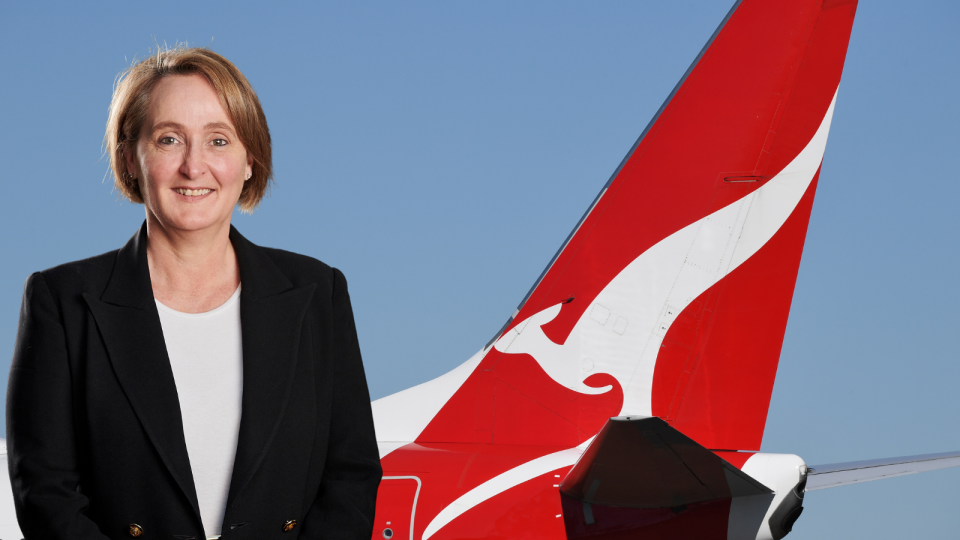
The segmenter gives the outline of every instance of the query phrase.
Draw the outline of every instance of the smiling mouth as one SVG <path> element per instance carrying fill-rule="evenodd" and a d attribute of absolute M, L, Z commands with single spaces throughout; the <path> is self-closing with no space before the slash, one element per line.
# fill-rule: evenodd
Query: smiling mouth
<path fill-rule="evenodd" d="M 213 191 L 212 189 L 195 189 L 175 188 L 174 191 L 182 195 L 190 197 L 196 197 L 200 196 L 205 195 Z"/>

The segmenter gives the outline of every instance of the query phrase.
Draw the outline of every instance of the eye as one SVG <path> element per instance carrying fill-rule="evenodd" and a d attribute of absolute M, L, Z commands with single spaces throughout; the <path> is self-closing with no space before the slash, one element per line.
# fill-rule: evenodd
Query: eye
<path fill-rule="evenodd" d="M 167 145 L 175 144 L 177 142 L 175 138 L 173 137 L 161 137 L 159 141 L 160 144 Z"/>
<path fill-rule="evenodd" d="M 226 146 L 228 143 L 226 139 L 218 138 L 219 139 L 214 139 L 212 142 L 213 146 L 218 146 L 218 147 L 222 146 Z"/>

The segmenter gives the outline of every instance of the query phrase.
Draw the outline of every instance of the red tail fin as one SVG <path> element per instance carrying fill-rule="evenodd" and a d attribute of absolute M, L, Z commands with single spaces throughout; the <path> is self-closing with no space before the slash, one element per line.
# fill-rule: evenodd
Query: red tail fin
<path fill-rule="evenodd" d="M 406 413 L 408 431 L 384 439 L 429 441 L 575 445 L 594 435 L 607 417 L 622 414 L 659 416 L 707 448 L 743 450 L 759 449 L 809 216 L 857 0 L 802 0 L 786 2 L 744 0 L 733 8 L 496 340 L 460 371 L 402 396 L 419 402 L 417 414 L 399 412 L 397 399 L 387 398 L 377 405 L 378 433 L 392 431 L 382 423 Z"/>

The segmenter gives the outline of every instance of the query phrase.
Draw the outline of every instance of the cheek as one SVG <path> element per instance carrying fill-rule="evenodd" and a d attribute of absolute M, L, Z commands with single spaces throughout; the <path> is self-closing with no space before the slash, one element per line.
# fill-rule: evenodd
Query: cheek
<path fill-rule="evenodd" d="M 142 154 L 141 167 L 144 174 L 142 176 L 149 177 L 151 186 L 162 181 L 178 169 L 178 166 L 175 159 L 160 153 L 152 152 L 147 152 Z"/>
<path fill-rule="evenodd" d="M 246 163 L 243 155 L 239 157 L 233 155 L 225 157 L 217 163 L 218 175 L 224 183 L 239 190 L 242 186 L 245 177 L 246 169 Z"/>

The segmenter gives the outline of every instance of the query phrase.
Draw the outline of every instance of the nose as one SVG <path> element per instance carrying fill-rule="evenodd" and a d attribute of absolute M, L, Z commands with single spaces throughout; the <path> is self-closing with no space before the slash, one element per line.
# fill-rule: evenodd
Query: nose
<path fill-rule="evenodd" d="M 201 144 L 196 144 L 192 142 L 188 142 L 185 146 L 183 153 L 183 158 L 180 169 L 180 173 L 188 179 L 198 179 L 208 170 L 203 155 L 203 148 Z"/>

